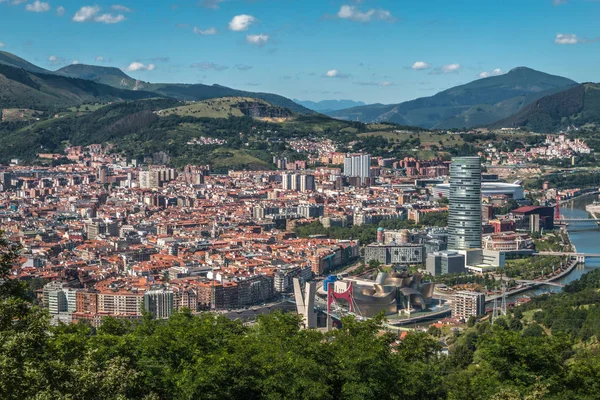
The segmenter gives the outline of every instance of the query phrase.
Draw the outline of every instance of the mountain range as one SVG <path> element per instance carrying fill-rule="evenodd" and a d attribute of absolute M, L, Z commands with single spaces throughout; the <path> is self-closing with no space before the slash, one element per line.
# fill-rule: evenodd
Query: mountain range
<path fill-rule="evenodd" d="M 564 90 L 577 84 L 574 80 L 548 74 L 524 67 L 518 67 L 505 74 L 481 79 L 442 91 L 433 96 L 391 105 L 377 104 L 356 107 L 325 113 L 335 118 L 368 122 L 376 122 L 387 121 L 405 125 L 434 129 L 468 128 L 488 125 L 511 116 L 538 99 Z"/>
<path fill-rule="evenodd" d="M 36 110 L 54 112 L 82 104 L 133 101 L 154 98 L 181 101 L 199 101 L 229 97 L 246 101 L 235 100 L 236 107 L 208 105 L 208 110 L 192 110 L 196 117 L 207 111 L 209 115 L 220 115 L 225 118 L 248 112 L 267 118 L 278 116 L 287 119 L 294 115 L 317 115 L 321 124 L 332 124 L 325 115 L 340 120 L 368 122 L 392 122 L 400 125 L 434 129 L 457 129 L 479 127 L 520 127 L 541 132 L 553 132 L 573 125 L 600 124 L 600 85 L 591 83 L 580 84 L 570 79 L 545 73 L 524 67 L 515 68 L 505 74 L 481 79 L 445 90 L 432 96 L 392 105 L 376 104 L 367 105 L 350 100 L 326 100 L 318 102 L 292 100 L 277 94 L 237 90 L 222 85 L 152 83 L 136 80 L 118 68 L 78 64 L 71 65 L 52 71 L 37 66 L 13 54 L 0 51 L 0 109 L 30 109 L 29 115 L 35 115 Z M 257 99 L 267 103 L 254 102 L 247 99 Z"/>
<path fill-rule="evenodd" d="M 296 99 L 292 99 L 297 103 L 305 107 L 318 112 L 323 113 L 331 112 L 344 109 L 366 105 L 367 104 L 361 101 L 345 100 L 324 100 L 316 102 L 312 101 L 304 101 Z"/>
<path fill-rule="evenodd" d="M 275 106 L 288 108 L 293 112 L 301 114 L 313 114 L 313 111 L 287 98 L 276 94 L 238 90 L 219 85 L 155 83 L 143 82 L 130 77 L 118 68 L 80 64 L 69 65 L 56 71 L 50 71 L 39 67 L 13 54 L 0 51 L 0 108 L 33 106 L 47 108 L 53 106 L 75 105 L 91 101 L 100 101 L 131 100 L 138 98 L 159 97 L 167 97 L 179 100 L 194 101 L 225 97 L 240 97 L 261 99 Z M 6 79 L 8 75 L 17 78 L 17 85 Z M 74 97 L 68 93 L 74 85 L 76 90 Z M 19 94 L 20 89 L 25 89 L 27 93 Z M 80 88 L 85 88 L 85 93 L 81 92 Z"/>

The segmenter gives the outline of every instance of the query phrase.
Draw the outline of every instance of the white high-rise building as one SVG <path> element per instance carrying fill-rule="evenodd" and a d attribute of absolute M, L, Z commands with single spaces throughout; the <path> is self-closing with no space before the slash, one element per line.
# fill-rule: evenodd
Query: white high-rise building
<path fill-rule="evenodd" d="M 282 177 L 282 187 L 284 190 L 305 191 L 310 191 L 315 190 L 315 179 L 314 175 L 308 174 L 285 173 L 281 175 Z"/>
<path fill-rule="evenodd" d="M 344 175 L 348 177 L 359 177 L 363 180 L 370 177 L 371 156 L 367 154 L 347 154 L 344 160 Z"/>

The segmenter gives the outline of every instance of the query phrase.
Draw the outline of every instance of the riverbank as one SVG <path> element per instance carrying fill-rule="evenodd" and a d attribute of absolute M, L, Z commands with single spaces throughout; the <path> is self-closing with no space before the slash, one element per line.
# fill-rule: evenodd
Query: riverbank
<path fill-rule="evenodd" d="M 559 201 L 559 205 L 562 205 L 582 198 L 591 195 L 596 194 L 600 194 L 600 188 L 596 188 L 592 189 L 583 189 L 585 190 L 589 190 L 589 192 L 582 193 L 567 199 L 562 199 Z"/>
<path fill-rule="evenodd" d="M 598 204 L 593 203 L 585 206 L 586 213 L 587 212 L 588 212 L 592 218 L 597 220 L 599 219 L 597 215 L 598 214 L 600 214 L 600 204 Z"/>

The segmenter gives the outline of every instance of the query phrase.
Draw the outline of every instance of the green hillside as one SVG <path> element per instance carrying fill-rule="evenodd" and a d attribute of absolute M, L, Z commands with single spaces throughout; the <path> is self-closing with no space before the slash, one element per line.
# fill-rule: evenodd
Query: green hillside
<path fill-rule="evenodd" d="M 481 79 L 443 91 L 433 96 L 391 105 L 375 104 L 326 113 L 335 118 L 368 122 L 388 121 L 405 125 L 418 126 L 431 129 L 446 129 L 478 126 L 492 123 L 516 113 L 524 106 L 546 95 L 555 93 L 577 83 L 569 79 L 551 75 L 523 67 L 512 69 L 508 74 Z"/>
<path fill-rule="evenodd" d="M 142 99 L 158 96 L 156 94 L 143 91 L 134 91 L 119 89 L 87 80 L 71 78 L 53 74 L 33 72 L 0 63 L 0 109 L 9 108 L 27 108 L 39 110 L 54 110 L 64 107 L 90 102 L 109 102 Z"/>
<path fill-rule="evenodd" d="M 315 112 L 292 100 L 275 94 L 256 92 L 249 92 L 230 88 L 225 86 L 219 85 L 164 83 L 153 83 L 140 81 L 130 77 L 118 68 L 77 64 L 62 68 L 55 72 L 66 76 L 89 80 L 124 89 L 141 90 L 155 93 L 163 97 L 169 97 L 185 101 L 197 101 L 225 97 L 243 97 L 261 99 L 275 106 L 285 107 L 296 113 L 311 114 Z"/>
<path fill-rule="evenodd" d="M 114 103 L 109 105 L 90 105 L 66 108 L 38 121 L 16 121 L 0 123 L 0 135 L 3 144 L 0 148 L 0 163 L 5 163 L 12 158 L 20 158 L 28 162 L 41 162 L 37 158 L 37 153 L 60 152 L 68 145 L 88 145 L 94 143 L 113 144 L 114 151 L 124 154 L 127 158 L 141 161 L 154 159 L 178 166 L 190 163 L 204 164 L 208 163 L 223 171 L 229 168 L 245 169 L 267 168 L 271 165 L 272 155 L 289 150 L 285 141 L 273 141 L 268 139 L 309 136 L 318 133 L 352 133 L 365 129 L 363 124 L 340 121 L 321 115 L 296 115 L 287 109 L 271 105 L 261 100 L 246 98 L 231 98 L 204 101 L 191 104 L 172 99 L 153 99 Z M 201 138 L 220 139 L 213 143 L 203 144 Z"/>
<path fill-rule="evenodd" d="M 4 51 L 0 51 L 0 64 L 24 69 L 31 72 L 42 73 L 52 73 L 52 72 L 37 66 L 13 54 Z"/>
<path fill-rule="evenodd" d="M 294 115 L 290 110 L 272 105 L 263 100 L 243 97 L 226 97 L 190 103 L 182 106 L 158 111 L 158 115 L 162 117 L 172 115 L 185 116 L 189 116 L 197 118 L 218 118 L 239 117 L 248 116 L 254 118 L 262 118 L 285 119 L 290 118 Z"/>
<path fill-rule="evenodd" d="M 520 127 L 539 132 L 554 132 L 572 126 L 582 126 L 588 124 L 600 125 L 600 84 L 585 83 L 555 94 L 541 98 L 514 115 L 490 126 L 494 128 L 509 127 Z"/>
<path fill-rule="evenodd" d="M 112 67 L 105 67 L 81 64 L 71 64 L 73 65 L 66 66 L 56 71 L 57 74 L 75 78 L 90 80 L 107 85 L 119 88 L 133 90 L 136 86 L 136 80 L 130 77 L 118 68 Z"/>

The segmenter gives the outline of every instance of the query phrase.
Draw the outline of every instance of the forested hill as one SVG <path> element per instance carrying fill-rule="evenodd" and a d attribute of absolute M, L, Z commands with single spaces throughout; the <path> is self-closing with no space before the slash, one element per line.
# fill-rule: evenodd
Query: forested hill
<path fill-rule="evenodd" d="M 273 105 L 287 108 L 296 113 L 303 114 L 314 114 L 315 112 L 283 96 L 271 93 L 243 91 L 216 84 L 210 85 L 201 84 L 169 83 L 153 83 L 141 81 L 131 77 L 118 68 L 103 66 L 80 64 L 74 64 L 63 67 L 54 72 L 39 67 L 11 53 L 0 51 L 0 66 L 6 66 L 23 69 L 27 73 L 50 75 L 57 77 L 55 83 L 50 85 L 50 78 L 38 76 L 38 78 L 47 81 L 50 93 L 42 89 L 41 93 L 28 90 L 23 94 L 19 95 L 19 91 L 26 88 L 19 86 L 15 88 L 13 83 L 10 87 L 0 74 L 0 102 L 0 107 L 31 107 L 35 106 L 46 109 L 50 103 L 59 99 L 59 105 L 69 105 L 80 104 L 94 100 L 103 102 L 124 99 L 148 98 L 147 93 L 153 93 L 152 97 L 167 97 L 187 101 L 196 101 L 224 97 L 246 97 L 262 99 Z M 65 83 L 64 77 L 94 82 L 86 85 L 79 83 L 74 87 Z M 118 90 L 107 93 L 105 89 L 92 83 L 107 85 Z M 127 90 L 141 92 L 137 94 L 126 94 Z M 81 99 L 78 103 L 74 102 L 75 98 Z"/>
<path fill-rule="evenodd" d="M 585 83 L 555 94 L 541 98 L 514 115 L 490 126 L 495 128 L 508 127 L 520 127 L 539 132 L 554 132 L 572 126 L 582 126 L 586 124 L 600 124 L 600 84 L 592 83 Z"/>
<path fill-rule="evenodd" d="M 161 97 L 154 93 L 143 91 L 134 91 L 116 88 L 87 80 L 66 77 L 54 74 L 42 72 L 33 72 L 20 68 L 0 63 L 0 109 L 11 108 L 24 108 L 40 110 L 57 110 L 64 107 L 82 104 L 88 102 L 107 102 L 142 99 L 154 97 Z"/>
<path fill-rule="evenodd" d="M 341 131 L 354 132 L 365 127 L 361 123 L 338 121 L 322 115 L 306 115 L 296 114 L 285 108 L 272 105 L 262 100 L 235 97 L 206 100 L 198 102 L 183 102 L 172 99 L 151 99 L 109 104 L 88 104 L 38 116 L 38 120 L 18 120 L 0 123 L 0 135 L 2 142 L 0 149 L 0 163 L 6 163 L 13 158 L 19 158 L 27 162 L 38 162 L 37 153 L 61 153 L 67 143 L 74 145 L 88 145 L 94 143 L 112 144 L 114 149 L 130 159 L 155 161 L 180 166 L 190 163 L 203 164 L 211 163 L 214 168 L 255 169 L 271 169 L 272 154 L 279 154 L 287 148 L 285 144 L 269 140 L 318 134 L 334 134 Z M 210 144 L 194 144 L 199 137 L 206 137 L 221 141 Z"/>
<path fill-rule="evenodd" d="M 184 311 L 159 322 L 146 316 L 138 323 L 105 317 L 102 327 L 96 329 L 85 323 L 51 326 L 46 313 L 32 303 L 35 295 L 9 276 L 12 259 L 7 244 L 0 241 L 0 395 L 3 399 L 96 399 L 105 400 L 138 399 L 142 400 L 183 399 L 314 399 L 397 400 L 401 399 L 530 400 L 597 400 L 600 380 L 600 324 L 600 270 L 589 272 L 579 283 L 567 285 L 564 294 L 540 297 L 491 323 L 470 320 L 466 328 L 458 332 L 433 328 L 426 332 L 410 332 L 399 341 L 398 333 L 382 330 L 383 318 L 359 321 L 350 316 L 342 318 L 342 327 L 327 333 L 301 329 L 301 317 L 292 313 L 263 315 L 251 326 L 211 313 L 196 315 Z M 441 351 L 443 342 L 448 344 L 448 355 Z"/>

